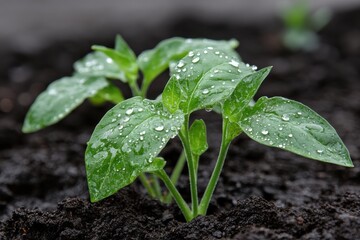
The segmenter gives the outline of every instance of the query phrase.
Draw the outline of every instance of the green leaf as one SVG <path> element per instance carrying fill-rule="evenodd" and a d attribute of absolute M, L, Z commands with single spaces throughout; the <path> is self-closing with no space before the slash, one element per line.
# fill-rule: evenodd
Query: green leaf
<path fill-rule="evenodd" d="M 98 91 L 95 96 L 94 96 L 89 99 L 93 104 L 98 105 L 102 104 L 106 102 L 111 102 L 115 104 L 117 104 L 122 101 L 124 100 L 124 98 L 120 90 L 114 85 L 110 83 L 108 83 L 110 84 L 106 87 Z"/>
<path fill-rule="evenodd" d="M 115 61 L 109 57 L 105 54 L 101 52 L 93 52 L 88 54 L 84 58 L 79 60 L 74 64 L 74 68 L 76 72 L 80 74 L 85 76 L 96 77 L 104 77 L 114 79 L 119 79 L 125 82 L 127 78 L 125 72 L 121 69 L 119 67 Z"/>
<path fill-rule="evenodd" d="M 252 100 L 263 81 L 267 76 L 271 70 L 271 67 L 267 67 L 251 74 L 243 78 L 238 84 L 233 92 L 227 100 L 223 103 L 223 113 L 230 121 L 235 122 L 239 119 L 241 115 L 243 110 L 248 107 L 249 104 Z"/>
<path fill-rule="evenodd" d="M 191 150 L 193 154 L 199 156 L 203 154 L 208 148 L 207 139 L 206 126 L 204 121 L 202 120 L 198 120 L 198 119 L 194 121 L 189 130 L 189 134 Z"/>
<path fill-rule="evenodd" d="M 242 131 L 242 130 L 238 124 L 238 123 L 231 122 L 227 122 L 227 126 L 223 134 L 225 134 L 225 138 L 227 142 L 231 142 L 232 140 L 238 136 L 239 136 Z"/>
<path fill-rule="evenodd" d="M 165 107 L 172 113 L 179 109 L 179 106 L 181 98 L 181 92 L 180 87 L 178 83 L 178 81 L 169 81 L 168 85 L 167 86 L 164 90 L 161 96 L 161 98 L 163 102 Z"/>
<path fill-rule="evenodd" d="M 130 60 L 133 62 L 136 62 L 136 56 L 135 54 L 125 41 L 120 35 L 118 35 L 116 36 L 115 45 L 115 50 L 121 54 L 125 56 Z"/>
<path fill-rule="evenodd" d="M 65 77 L 58 80 L 49 85 L 46 91 L 40 94 L 34 102 L 26 116 L 22 131 L 27 133 L 36 131 L 53 124 L 59 121 L 69 114 L 74 109 L 82 103 L 86 98 L 94 96 L 99 91 L 108 86 L 108 82 L 103 78 L 88 78 L 81 76 L 74 76 L 70 77 Z"/>
<path fill-rule="evenodd" d="M 243 130 L 249 137 L 258 142 L 265 145 L 280 148 L 308 158 L 349 167 L 353 166 L 347 149 L 333 127 L 323 118 L 315 112 L 306 106 L 295 101 L 279 97 L 268 98 L 264 97 L 257 102 L 253 108 L 247 109 L 241 119 L 239 119 L 239 124 Z"/>
<path fill-rule="evenodd" d="M 117 66 L 119 70 L 120 71 L 124 73 L 124 78 L 120 79 L 124 82 L 134 82 L 137 80 L 138 72 L 138 67 L 136 61 L 133 57 L 133 55 L 126 55 L 117 51 L 117 50 L 109 48 L 102 46 L 94 45 L 96 46 L 92 46 L 92 49 L 102 53 L 106 55 L 109 59 L 107 59 L 107 63 L 113 61 Z"/>
<path fill-rule="evenodd" d="M 175 85 L 174 81 L 176 81 L 181 91 L 180 97 L 181 96 L 179 108 L 186 114 L 188 114 L 198 109 L 211 108 L 223 102 L 233 91 L 238 83 L 246 76 L 254 72 L 253 68 L 255 68 L 241 62 L 236 58 L 221 50 L 204 48 L 192 51 L 177 64 L 172 71 L 172 75 L 164 90 L 163 99 L 167 107 L 170 103 L 166 103 L 167 96 L 172 94 Z M 179 95 L 178 93 L 173 95 Z"/>
<path fill-rule="evenodd" d="M 160 169 L 164 166 L 154 159 L 165 145 L 169 139 L 175 137 L 183 123 L 184 117 L 180 110 L 171 115 L 163 106 L 161 102 L 144 100 L 140 97 L 134 97 L 120 103 L 106 113 L 95 129 L 88 144 L 85 155 L 86 168 L 89 190 L 92 201 L 98 201 L 113 194 L 123 187 L 129 184 L 135 180 L 139 174 L 149 171 L 155 171 Z"/>
<path fill-rule="evenodd" d="M 217 41 L 206 39 L 186 39 L 177 37 L 162 41 L 153 49 L 145 51 L 138 57 L 138 64 L 140 68 L 144 75 L 145 85 L 149 85 L 156 77 L 169 67 L 170 62 L 178 60 L 185 56 L 188 52 L 195 49 L 207 47 L 211 47 L 230 50 L 237 47 L 238 43 L 236 40 L 224 41 Z"/>

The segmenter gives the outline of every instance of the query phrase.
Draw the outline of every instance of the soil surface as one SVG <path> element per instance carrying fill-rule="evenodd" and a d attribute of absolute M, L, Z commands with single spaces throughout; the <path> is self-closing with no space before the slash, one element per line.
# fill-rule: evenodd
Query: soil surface
<path fill-rule="evenodd" d="M 167 206 L 149 198 L 137 182 L 105 200 L 94 204 L 89 203 L 83 159 L 85 147 L 94 126 L 110 106 L 94 107 L 87 102 L 60 123 L 34 134 L 24 135 L 20 131 L 25 113 L 37 95 L 53 80 L 72 73 L 72 63 L 86 53 L 92 43 L 112 45 L 113 36 L 57 43 L 37 53 L 2 52 L 0 66 L 0 239 L 230 239 L 360 239 L 360 56 L 360 9 L 336 15 L 328 26 L 320 33 L 321 46 L 312 53 L 294 53 L 284 50 L 279 42 L 279 24 L 275 21 L 258 26 L 222 23 L 212 24 L 202 22 L 190 17 L 165 25 L 161 32 L 156 31 L 142 32 L 137 36 L 124 36 L 137 53 L 152 47 L 159 41 L 171 36 L 200 37 L 220 39 L 237 38 L 241 44 L 238 50 L 244 60 L 262 67 L 273 65 L 273 71 L 261 88 L 259 95 L 273 96 L 278 95 L 301 101 L 320 113 L 335 127 L 349 149 L 355 167 L 350 169 L 306 159 L 281 150 L 265 147 L 241 135 L 232 144 L 217 188 L 210 206 L 208 215 L 186 223 L 175 205 Z M 196 114 L 207 119 L 210 148 L 201 160 L 199 168 L 199 190 L 202 194 L 215 163 L 220 133 L 220 118 L 213 113 Z M 179 141 L 175 139 L 163 153 L 168 161 L 166 171 L 170 170 L 180 152 Z M 189 199 L 186 168 L 179 184 L 180 191 Z M 150 97 L 155 97 L 161 90 L 166 79 L 165 74 L 151 90 Z M 125 92 L 130 93 L 126 87 L 122 86 Z"/>

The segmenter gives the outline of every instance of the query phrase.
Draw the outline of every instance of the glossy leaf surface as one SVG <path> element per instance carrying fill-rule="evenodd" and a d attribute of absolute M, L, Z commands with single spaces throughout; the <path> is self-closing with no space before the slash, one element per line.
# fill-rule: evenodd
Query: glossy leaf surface
<path fill-rule="evenodd" d="M 235 89 L 232 93 L 229 98 L 227 98 L 223 105 L 223 114 L 230 119 L 230 121 L 236 122 L 240 117 L 244 109 L 248 107 L 249 104 L 252 100 L 264 79 L 266 78 L 272 68 L 270 67 L 259 70 L 243 78 L 238 84 Z"/>
<path fill-rule="evenodd" d="M 123 187 L 134 181 L 140 173 L 158 170 L 164 166 L 153 160 L 165 145 L 171 137 L 175 137 L 184 120 L 183 114 L 179 111 L 171 115 L 163 106 L 161 102 L 145 100 L 139 97 L 135 97 L 124 101 L 117 105 L 106 113 L 95 129 L 88 144 L 85 157 L 89 189 L 92 201 L 97 201 L 113 194 Z"/>
<path fill-rule="evenodd" d="M 102 104 L 106 102 L 111 102 L 115 104 L 117 104 L 122 101 L 124 100 L 124 98 L 119 88 L 118 88 L 114 85 L 110 83 L 108 83 L 108 86 L 98 91 L 95 96 L 91 97 L 90 99 L 93 104 L 97 105 Z"/>
<path fill-rule="evenodd" d="M 58 80 L 49 85 L 47 89 L 37 97 L 26 116 L 26 117 L 22 131 L 27 133 L 36 131 L 53 124 L 59 121 L 69 114 L 74 109 L 82 103 L 85 99 L 93 96 L 104 88 L 108 86 L 108 82 L 103 78 L 89 78 L 81 76 L 75 76 L 71 77 L 65 77 Z"/>
<path fill-rule="evenodd" d="M 168 83 L 165 88 L 163 95 L 163 99 L 165 102 L 167 98 L 166 94 L 172 94 L 172 90 L 169 88 L 176 84 L 172 83 L 176 81 L 181 92 L 180 96 L 181 96 L 179 107 L 185 114 L 187 114 L 199 109 L 211 108 L 215 105 L 223 102 L 233 91 L 238 83 L 246 76 L 254 72 L 255 67 L 252 67 L 239 61 L 236 57 L 232 56 L 227 53 L 217 49 L 210 48 L 206 48 L 189 52 L 187 56 L 180 60 L 176 67 L 172 69 L 172 75 Z"/>
<path fill-rule="evenodd" d="M 238 43 L 236 40 L 224 41 L 217 41 L 206 39 L 188 39 L 180 38 L 176 37 L 162 41 L 153 49 L 143 52 L 138 58 L 138 64 L 144 75 L 144 80 L 149 84 L 152 80 L 169 67 L 170 62 L 178 60 L 182 58 L 191 50 L 207 47 L 215 47 L 221 49 L 225 49 L 230 50 L 233 48 L 237 47 Z"/>
<path fill-rule="evenodd" d="M 189 130 L 190 145 L 192 153 L 195 155 L 199 156 L 205 152 L 208 149 L 207 136 L 205 121 L 197 119 L 192 124 Z"/>
<path fill-rule="evenodd" d="M 244 113 L 243 117 L 239 120 L 239 124 L 247 135 L 254 140 L 262 144 L 283 149 L 309 158 L 321 161 L 349 167 L 353 166 L 347 149 L 333 127 L 323 118 L 315 112 L 306 106 L 298 102 L 279 97 L 268 98 L 264 97 L 257 102 L 253 108 L 248 108 Z"/>
<path fill-rule="evenodd" d="M 127 78 L 125 72 L 121 69 L 119 67 L 112 59 L 105 54 L 101 52 L 96 51 L 88 54 L 82 59 L 78 60 L 74 65 L 76 72 L 82 75 L 87 76 L 104 77 L 114 79 L 119 79 L 125 82 Z"/>

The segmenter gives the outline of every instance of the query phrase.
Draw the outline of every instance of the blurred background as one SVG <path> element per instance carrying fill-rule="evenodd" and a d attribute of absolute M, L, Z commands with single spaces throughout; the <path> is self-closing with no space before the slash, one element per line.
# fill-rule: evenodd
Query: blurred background
<path fill-rule="evenodd" d="M 160 29 L 167 30 L 170 24 L 179 19 L 190 17 L 212 23 L 229 23 L 240 22 L 250 24 L 278 17 L 282 10 L 295 1 L 291 0 L 228 0 L 224 1 L 212 0 L 203 1 L 185 0 L 179 1 L 157 0 L 148 1 L 132 0 L 108 0 L 104 1 L 92 0 L 81 1 L 65 0 L 60 1 L 50 0 L 34 0 L 18 1 L 0 0 L 0 40 L 1 48 L 11 48 L 20 51 L 34 51 L 55 41 L 71 39 L 85 38 L 103 35 L 112 35 L 119 33 L 125 36 L 138 35 L 145 31 L 149 34 L 156 34 Z M 337 11 L 351 8 L 360 4 L 360 0 L 312 0 L 308 3 L 313 10 L 324 7 Z"/>

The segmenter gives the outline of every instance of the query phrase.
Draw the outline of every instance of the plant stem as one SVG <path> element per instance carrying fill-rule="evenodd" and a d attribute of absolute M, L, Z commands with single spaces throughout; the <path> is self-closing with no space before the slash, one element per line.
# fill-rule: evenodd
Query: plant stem
<path fill-rule="evenodd" d="M 227 123 L 228 123 L 226 119 L 224 119 L 223 122 L 222 132 L 223 132 L 222 136 L 222 140 L 220 150 L 216 164 L 210 179 L 207 187 L 201 201 L 199 209 L 199 214 L 204 215 L 206 215 L 207 210 L 214 191 L 216 187 L 218 180 L 222 170 L 227 153 L 231 140 L 227 139 L 226 133 L 227 131 Z"/>
<path fill-rule="evenodd" d="M 186 159 L 184 151 L 182 151 L 177 162 L 173 171 L 171 175 L 171 179 L 172 183 L 176 186 L 177 183 L 183 169 L 186 161 Z M 170 193 L 165 198 L 164 202 L 167 203 L 171 203 L 172 198 Z"/>
<path fill-rule="evenodd" d="M 189 121 L 189 116 L 188 114 L 185 118 L 183 129 L 179 132 L 179 136 L 182 142 L 185 152 L 189 170 L 190 188 L 191 192 L 192 206 L 192 210 L 193 216 L 197 216 L 198 214 L 198 202 L 197 181 L 197 175 L 195 163 L 193 159 L 192 153 L 191 151 L 188 131 Z"/>
<path fill-rule="evenodd" d="M 157 198 L 162 201 L 162 193 L 161 188 L 160 186 L 158 177 L 154 174 L 152 176 L 152 181 L 156 197 Z"/>
<path fill-rule="evenodd" d="M 141 86 L 141 94 L 140 92 L 141 96 L 143 96 L 145 99 L 146 95 L 146 94 L 150 85 L 149 83 L 151 82 L 149 81 L 144 78 Z"/>
<path fill-rule="evenodd" d="M 149 182 L 145 174 L 143 173 L 142 172 L 139 176 L 139 178 L 145 188 L 151 197 L 155 198 L 156 196 L 154 189 L 153 189 L 149 183 Z"/>
<path fill-rule="evenodd" d="M 187 204 L 178 191 L 171 180 L 163 169 L 156 172 L 155 172 L 164 183 L 172 195 L 183 214 L 187 222 L 188 220 L 188 222 L 193 219 L 193 215 Z"/>
<path fill-rule="evenodd" d="M 134 82 L 130 82 L 129 85 L 131 89 L 133 97 L 134 96 L 140 96 L 144 97 L 144 96 L 139 88 L 137 83 L 136 82 L 135 80 Z"/>

